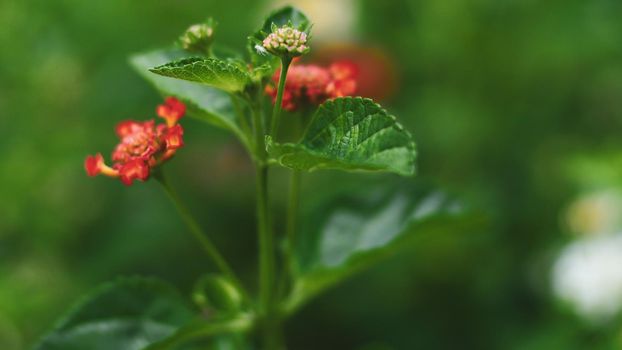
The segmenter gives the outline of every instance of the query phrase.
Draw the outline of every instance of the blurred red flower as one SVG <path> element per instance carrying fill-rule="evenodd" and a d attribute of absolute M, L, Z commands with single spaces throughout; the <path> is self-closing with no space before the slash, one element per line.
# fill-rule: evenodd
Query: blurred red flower
<path fill-rule="evenodd" d="M 327 68 L 312 64 L 293 64 L 290 68 L 287 75 L 283 97 L 282 108 L 289 111 L 294 111 L 300 106 L 305 104 L 318 105 L 330 98 L 346 96 L 352 95 L 356 92 L 357 84 L 356 78 L 358 73 L 357 67 L 350 61 L 341 61 L 333 63 Z M 277 87 L 281 71 L 277 70 L 272 78 L 271 83 L 266 86 L 265 92 L 272 97 L 272 103 L 276 103 Z"/>

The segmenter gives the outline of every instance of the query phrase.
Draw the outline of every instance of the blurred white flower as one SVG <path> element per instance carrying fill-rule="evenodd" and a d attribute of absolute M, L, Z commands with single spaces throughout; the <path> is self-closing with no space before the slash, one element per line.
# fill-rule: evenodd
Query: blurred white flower
<path fill-rule="evenodd" d="M 622 195 L 617 189 L 608 189 L 582 196 L 575 201 L 569 206 L 565 216 L 565 220 L 568 227 L 573 233 L 582 234 L 610 234 L 622 230 Z"/>
<path fill-rule="evenodd" d="M 552 280 L 554 293 L 561 299 L 571 304 L 580 315 L 592 320 L 600 320 L 607 319 L 615 315 L 620 309 L 622 305 L 622 233 L 613 235 L 589 237 L 578 240 L 568 245 L 562 252 L 554 266 Z"/>

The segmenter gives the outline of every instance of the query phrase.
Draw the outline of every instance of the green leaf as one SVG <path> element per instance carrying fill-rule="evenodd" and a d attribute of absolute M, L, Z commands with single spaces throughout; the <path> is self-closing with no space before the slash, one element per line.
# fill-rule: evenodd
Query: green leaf
<path fill-rule="evenodd" d="M 291 313 L 314 296 L 357 272 L 362 270 L 399 251 L 420 237 L 450 231 L 464 230 L 466 224 L 473 222 L 474 216 L 466 212 L 457 201 L 446 194 L 435 189 L 407 182 L 397 186 L 380 185 L 363 187 L 344 195 L 335 195 L 318 203 L 302 221 L 299 227 L 296 250 L 295 279 L 290 296 L 283 305 L 284 312 Z"/>
<path fill-rule="evenodd" d="M 407 176 L 414 174 L 416 153 L 414 143 L 410 133 L 401 126 L 392 115 L 371 100 L 358 97 L 345 97 L 327 101 L 319 107 L 301 141 L 296 144 L 289 143 L 279 144 L 268 138 L 266 143 L 268 153 L 272 161 L 289 168 L 300 170 L 334 169 L 356 171 L 385 171 Z"/>
<path fill-rule="evenodd" d="M 296 8 L 292 6 L 284 6 L 284 7 L 277 9 L 267 16 L 262 26 L 261 30 L 265 33 L 270 33 L 273 24 L 279 27 L 290 24 L 295 28 L 302 31 L 306 31 L 310 29 L 310 22 L 307 16 L 303 12 Z"/>
<path fill-rule="evenodd" d="M 108 350 L 112 349 L 139 350 L 174 333 L 181 326 L 189 322 L 195 315 L 178 293 L 169 285 L 153 279 L 141 278 L 125 278 L 112 283 L 105 284 L 74 307 L 40 343 L 35 349 L 40 350 Z"/>
<path fill-rule="evenodd" d="M 226 61 L 214 58 L 190 57 L 168 63 L 149 69 L 152 73 L 168 77 L 200 83 L 230 92 L 239 92 L 243 90 L 250 79 L 248 75 L 245 71 L 241 70 L 239 66 Z"/>
<path fill-rule="evenodd" d="M 249 137 L 240 126 L 236 116 L 230 95 L 222 90 L 199 84 L 157 75 L 149 72 L 150 68 L 184 57 L 186 53 L 180 50 L 159 50 L 132 56 L 130 61 L 135 70 L 165 96 L 175 96 L 187 105 L 188 115 L 195 118 L 230 131 L 235 134 L 246 147 L 250 149 Z"/>
<path fill-rule="evenodd" d="M 210 341 L 213 342 L 218 340 L 223 341 L 227 339 L 221 336 L 225 335 L 244 332 L 250 329 L 253 324 L 253 320 L 251 316 L 244 314 L 240 314 L 232 317 L 214 318 L 207 321 L 201 320 L 194 321 L 186 325 L 167 338 L 154 343 L 143 350 L 167 350 L 178 349 L 183 345 L 187 345 L 190 340 L 200 338 L 202 342 Z M 181 347 L 184 349 L 187 347 Z M 205 347 L 201 347 L 203 350 Z"/>

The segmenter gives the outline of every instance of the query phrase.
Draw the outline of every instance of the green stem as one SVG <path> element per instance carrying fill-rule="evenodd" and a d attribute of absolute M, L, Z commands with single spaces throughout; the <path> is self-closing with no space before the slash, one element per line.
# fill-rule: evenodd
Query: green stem
<path fill-rule="evenodd" d="M 268 167 L 264 165 L 257 165 L 256 170 L 257 222 L 258 227 L 259 249 L 259 259 L 260 295 L 259 294 L 260 308 L 262 313 L 269 313 L 271 308 L 274 280 L 274 250 L 273 235 L 270 224 L 269 206 L 267 189 L 268 179 Z"/>
<path fill-rule="evenodd" d="M 287 243 L 286 252 L 288 272 L 293 274 L 294 270 L 294 252 L 296 244 L 296 230 L 299 207 L 300 200 L 301 172 L 293 169 L 290 176 L 289 199 L 288 203 L 286 232 L 287 236 Z"/>
<path fill-rule="evenodd" d="M 176 191 L 172 188 L 162 172 L 158 171 L 154 176 L 162 186 L 165 191 L 175 206 L 184 222 L 192 234 L 200 244 L 203 249 L 215 264 L 220 271 L 233 281 L 241 291 L 244 291 L 239 280 L 232 269 L 213 243 L 203 231 L 198 224 L 180 198 Z"/>
<path fill-rule="evenodd" d="M 231 101 L 238 119 L 241 127 L 242 129 L 246 135 L 250 135 L 250 127 L 246 118 L 244 114 L 244 110 L 240 104 L 240 102 L 238 98 L 235 94 L 230 94 Z"/>
<path fill-rule="evenodd" d="M 261 117 L 262 112 L 261 103 L 252 105 L 253 123 L 255 134 L 255 143 L 256 155 L 255 159 L 256 171 L 256 209 L 259 246 L 259 309 L 261 316 L 261 327 L 264 349 L 271 350 L 282 348 L 282 339 L 279 315 L 275 313 L 274 293 L 275 279 L 275 260 L 274 235 L 272 231 L 268 192 L 268 167 L 266 162 L 265 139 L 265 133 L 263 121 Z"/>
<path fill-rule="evenodd" d="M 300 198 L 301 179 L 302 173 L 297 170 L 292 170 L 290 174 L 290 182 L 288 203 L 286 217 L 287 217 L 286 230 L 287 243 L 285 255 L 285 265 L 283 277 L 283 282 L 288 282 L 288 278 L 292 277 L 295 271 L 294 260 L 294 252 L 296 245 L 296 232 Z M 293 130 L 296 138 L 300 138 L 301 128 L 303 124 L 302 117 L 307 114 L 303 112 L 298 112 L 294 119 Z"/>
<path fill-rule="evenodd" d="M 272 292 L 274 281 L 274 254 L 273 233 L 271 228 L 269 207 L 268 190 L 268 167 L 266 163 L 265 138 L 264 124 L 262 118 L 261 106 L 258 102 L 251 106 L 255 136 L 256 160 L 255 158 L 256 182 L 256 207 L 257 225 L 259 245 L 259 296 L 260 308 L 263 313 L 268 313 L 271 307 Z"/>
<path fill-rule="evenodd" d="M 271 220 L 268 196 L 268 167 L 264 164 L 258 164 L 256 169 L 257 175 L 257 212 L 259 243 L 259 255 L 260 293 L 259 300 L 260 304 L 261 324 L 264 349 L 271 350 L 282 349 L 282 339 L 280 317 L 275 311 L 275 260 L 274 237 L 271 225 Z"/>
<path fill-rule="evenodd" d="M 281 70 L 279 82 L 277 92 L 277 96 L 273 110 L 273 113 L 271 121 L 270 135 L 276 139 L 278 128 L 280 121 L 280 117 L 282 106 L 282 100 L 286 82 L 286 78 L 288 71 L 288 69 L 291 63 L 291 58 L 281 58 Z"/>

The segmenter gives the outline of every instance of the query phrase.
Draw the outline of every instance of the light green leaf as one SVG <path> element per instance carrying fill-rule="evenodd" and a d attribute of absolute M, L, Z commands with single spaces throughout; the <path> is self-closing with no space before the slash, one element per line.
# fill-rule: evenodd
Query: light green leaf
<path fill-rule="evenodd" d="M 335 169 L 344 170 L 385 171 L 407 176 L 414 174 L 416 153 L 414 143 L 410 133 L 401 126 L 392 115 L 371 100 L 358 97 L 345 97 L 327 101 L 319 107 L 301 141 L 296 144 L 278 144 L 267 138 L 267 151 L 272 161 L 289 168 L 300 170 Z"/>
<path fill-rule="evenodd" d="M 159 50 L 132 56 L 130 62 L 137 72 L 165 96 L 175 96 L 187 105 L 188 115 L 195 118 L 228 130 L 235 134 L 246 147 L 250 149 L 250 139 L 240 126 L 233 107 L 230 95 L 224 91 L 211 87 L 182 80 L 161 76 L 151 73 L 149 69 L 184 57 L 186 53 L 180 50 Z"/>
<path fill-rule="evenodd" d="M 194 317 L 194 313 L 177 292 L 169 285 L 153 279 L 139 278 L 126 278 L 104 285 L 75 306 L 39 344 L 35 349 L 40 350 L 108 350 L 112 349 L 139 350 L 174 333 L 181 326 L 187 323 Z"/>
<path fill-rule="evenodd" d="M 296 250 L 295 279 L 290 296 L 283 305 L 285 313 L 292 312 L 314 296 L 357 272 L 366 268 L 407 246 L 420 237 L 444 232 L 464 229 L 466 224 L 473 222 L 473 215 L 467 214 L 458 202 L 443 192 L 409 183 L 391 187 L 386 185 L 368 186 L 346 195 L 336 195 L 319 203 L 302 221 L 299 227 Z"/>
<path fill-rule="evenodd" d="M 249 76 L 235 64 L 215 58 L 190 57 L 168 63 L 149 69 L 153 73 L 168 77 L 200 83 L 218 88 L 228 92 L 238 92 L 243 90 L 249 81 Z"/>

